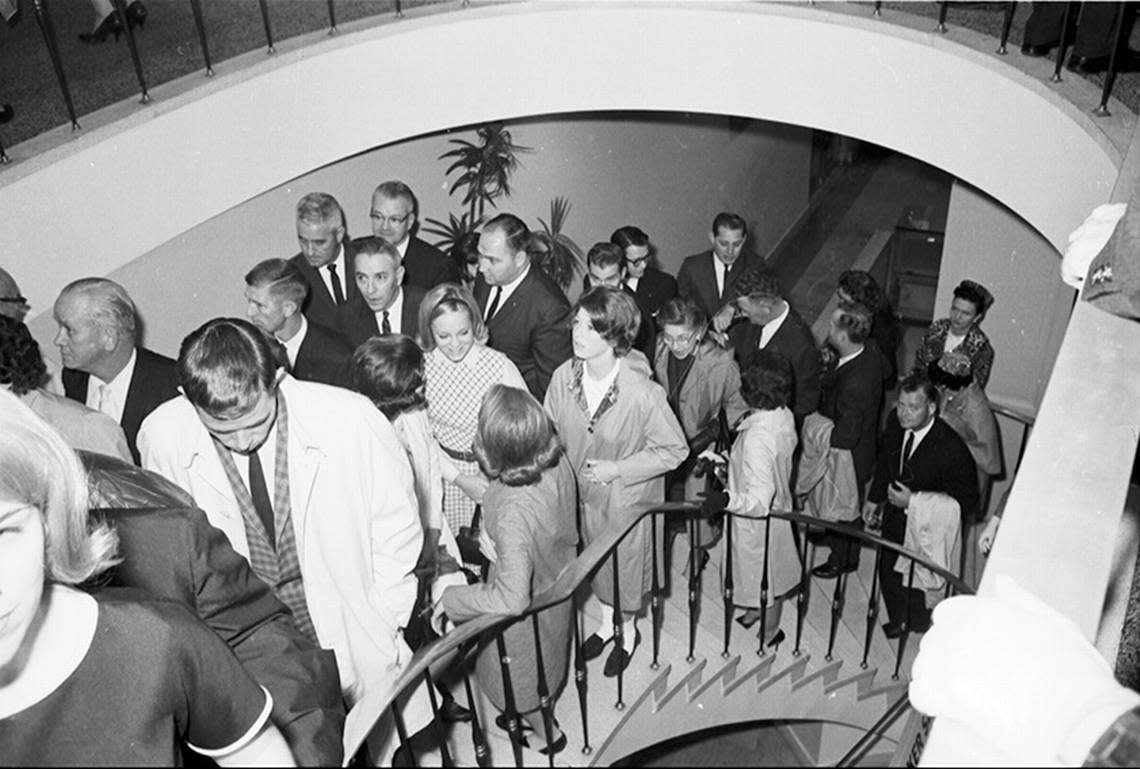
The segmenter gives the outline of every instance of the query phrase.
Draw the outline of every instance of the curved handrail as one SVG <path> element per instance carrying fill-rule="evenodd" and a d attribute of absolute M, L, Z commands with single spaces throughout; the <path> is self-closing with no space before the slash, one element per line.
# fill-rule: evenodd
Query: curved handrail
<path fill-rule="evenodd" d="M 1034 426 L 1036 417 L 1019 412 L 1009 407 L 999 405 L 990 399 L 990 405 L 991 411 L 995 414 L 1001 415 L 1020 423 L 1029 428 Z"/>
<path fill-rule="evenodd" d="M 517 614 L 496 614 L 484 615 L 465 622 L 416 652 L 395 681 L 382 692 L 374 692 L 356 704 L 347 717 L 344 742 L 346 762 L 353 757 L 375 723 L 402 691 L 418 684 L 425 673 L 442 660 L 447 659 L 481 634 L 512 623 L 569 599 L 619 543 L 648 515 L 665 513 L 701 514 L 702 507 L 699 503 L 687 501 L 658 503 L 635 507 L 631 515 L 615 522 L 563 569 L 553 583 L 534 597 L 528 607 Z M 771 512 L 770 517 L 827 530 L 879 547 L 894 551 L 942 577 L 959 593 L 972 594 L 972 590 L 954 574 L 896 543 L 843 523 L 827 521 L 794 512 Z M 766 516 L 724 512 L 735 517 L 761 520 Z"/>

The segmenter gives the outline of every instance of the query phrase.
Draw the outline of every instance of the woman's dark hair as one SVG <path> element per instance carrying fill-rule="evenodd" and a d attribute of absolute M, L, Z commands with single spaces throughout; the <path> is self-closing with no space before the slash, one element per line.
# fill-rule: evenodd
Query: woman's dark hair
<path fill-rule="evenodd" d="M 579 310 L 584 310 L 590 318 L 594 330 L 608 343 L 614 348 L 614 354 L 619 357 L 626 355 L 632 347 L 640 326 L 641 314 L 633 298 L 622 290 L 596 286 L 582 294 L 572 311 L 575 316 Z"/>
<path fill-rule="evenodd" d="M 658 326 L 662 328 L 666 325 L 680 325 L 702 331 L 708 324 L 708 318 L 706 312 L 697 304 L 692 299 L 680 297 L 674 297 L 663 304 L 659 310 L 656 317 Z"/>
<path fill-rule="evenodd" d="M 849 270 L 840 274 L 837 284 L 837 288 L 849 297 L 851 301 L 861 304 L 870 310 L 873 315 L 883 309 L 885 302 L 885 297 L 880 287 L 873 277 L 868 272 L 860 270 Z"/>
<path fill-rule="evenodd" d="M 423 353 L 411 338 L 403 335 L 372 336 L 358 347 L 352 357 L 352 388 L 369 398 L 389 420 L 394 420 L 400 414 L 426 407 L 426 398 L 423 391 L 425 380 Z"/>
<path fill-rule="evenodd" d="M 975 323 L 979 322 L 993 303 L 993 296 L 983 285 L 971 280 L 963 280 L 954 288 L 953 297 L 971 302 L 974 305 L 977 317 Z"/>
<path fill-rule="evenodd" d="M 477 264 L 479 260 L 478 244 L 479 232 L 468 232 L 456 239 L 448 254 L 456 266 L 462 279 L 467 280 L 467 265 Z"/>
<path fill-rule="evenodd" d="M 794 374 L 791 364 L 785 356 L 768 350 L 760 350 L 752 362 L 741 371 L 741 394 L 747 404 L 752 408 L 763 410 L 772 410 L 788 405 L 794 378 Z"/>
<path fill-rule="evenodd" d="M 481 469 L 488 478 L 498 480 L 509 486 L 523 486 L 536 483 L 545 470 L 557 465 L 562 454 L 562 447 L 551 419 L 535 398 L 527 391 L 497 383 L 487 391 L 481 404 L 473 449 Z"/>
<path fill-rule="evenodd" d="M 0 384 L 8 384 L 16 395 L 23 395 L 42 386 L 47 379 L 47 370 L 37 343 L 24 323 L 0 314 Z"/>

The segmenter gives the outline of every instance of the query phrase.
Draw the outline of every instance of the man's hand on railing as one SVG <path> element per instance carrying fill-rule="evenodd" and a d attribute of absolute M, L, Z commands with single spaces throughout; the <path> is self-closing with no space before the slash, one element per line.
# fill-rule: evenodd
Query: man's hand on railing
<path fill-rule="evenodd" d="M 933 627 L 923 638 L 911 672 L 910 699 L 915 707 L 928 715 L 953 719 L 966 725 L 1017 762 L 1027 765 L 1080 765 L 1097 739 L 1120 715 L 1140 703 L 1140 696 L 1116 683 L 1109 665 L 1071 620 L 1057 612 L 1003 574 L 996 578 L 993 597 L 969 596 L 954 597 L 940 603 L 933 613 Z"/>

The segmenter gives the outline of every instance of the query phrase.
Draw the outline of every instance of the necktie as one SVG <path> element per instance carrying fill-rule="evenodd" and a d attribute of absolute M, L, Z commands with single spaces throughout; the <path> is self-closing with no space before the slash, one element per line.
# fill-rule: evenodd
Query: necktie
<path fill-rule="evenodd" d="M 345 302 L 345 298 L 336 269 L 335 261 L 327 266 L 331 279 L 335 304 L 339 306 Z"/>
<path fill-rule="evenodd" d="M 906 468 L 913 448 L 914 438 L 914 432 L 909 430 L 908 430 L 902 454 L 900 458 L 900 467 L 899 469 L 900 477 L 905 474 Z"/>
<path fill-rule="evenodd" d="M 114 417 L 113 410 L 113 405 L 114 397 L 109 387 L 106 383 L 98 382 L 98 391 L 97 410 L 106 415 Z"/>
<path fill-rule="evenodd" d="M 382 315 L 381 332 L 382 334 L 387 335 L 392 333 L 389 316 L 389 311 L 385 310 Z"/>
<path fill-rule="evenodd" d="M 485 317 L 485 321 L 489 321 L 494 315 L 498 308 L 502 291 L 501 286 L 496 286 L 494 295 L 490 304 L 487 309 L 487 312 Z"/>
<path fill-rule="evenodd" d="M 274 513 L 266 485 L 263 469 L 257 452 L 253 451 L 249 456 L 249 482 L 250 492 L 255 509 L 265 529 L 270 547 L 275 548 L 275 532 Z"/>

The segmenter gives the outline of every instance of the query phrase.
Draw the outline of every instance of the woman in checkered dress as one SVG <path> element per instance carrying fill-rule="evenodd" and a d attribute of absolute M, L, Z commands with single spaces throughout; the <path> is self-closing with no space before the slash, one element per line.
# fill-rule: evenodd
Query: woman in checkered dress
<path fill-rule="evenodd" d="M 505 355 L 486 346 L 487 332 L 474 298 L 468 289 L 446 282 L 434 288 L 424 298 L 420 306 L 419 325 L 423 336 L 422 345 L 425 352 L 426 390 L 429 417 L 436 439 L 458 468 L 459 476 L 445 477 L 443 507 L 444 515 L 453 531 L 470 525 L 475 505 L 470 478 L 483 480 L 472 451 L 479 410 L 484 394 L 497 383 L 526 390 L 525 383 L 517 368 Z M 475 480 L 480 490 L 486 485 Z"/>

